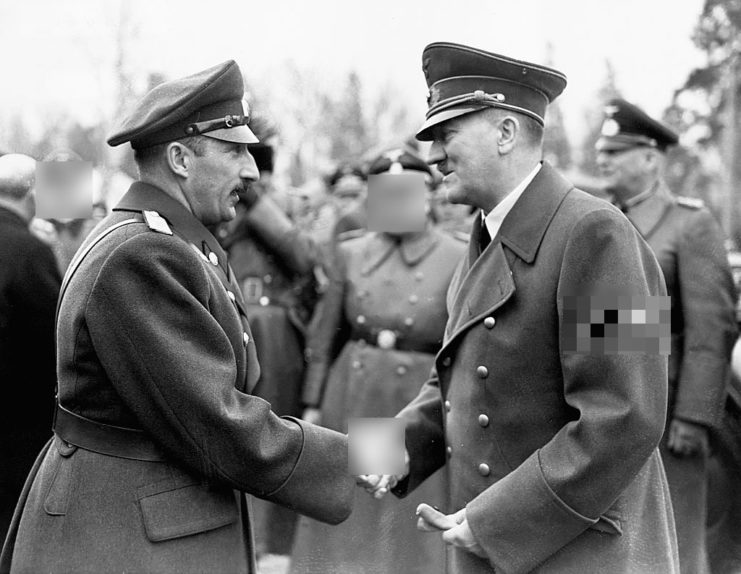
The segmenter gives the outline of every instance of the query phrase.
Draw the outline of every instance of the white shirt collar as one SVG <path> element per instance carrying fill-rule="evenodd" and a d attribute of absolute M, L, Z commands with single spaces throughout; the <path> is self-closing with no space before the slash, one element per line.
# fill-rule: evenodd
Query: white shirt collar
<path fill-rule="evenodd" d="M 542 164 L 539 162 L 533 170 L 510 192 L 488 214 L 485 217 L 482 210 L 482 216 L 487 227 L 490 237 L 495 238 L 505 218 L 522 194 L 538 173 Z"/>

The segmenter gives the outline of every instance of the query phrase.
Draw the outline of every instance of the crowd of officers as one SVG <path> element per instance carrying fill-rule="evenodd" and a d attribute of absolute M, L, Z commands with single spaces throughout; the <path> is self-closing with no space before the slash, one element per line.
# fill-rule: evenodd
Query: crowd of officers
<path fill-rule="evenodd" d="M 250 124 L 261 142 L 249 145 L 260 173 L 258 199 L 241 197 L 236 218 L 211 229 L 225 251 L 241 290 L 260 365 L 260 376 L 252 393 L 267 400 L 276 414 L 296 417 L 345 433 L 351 417 L 391 417 L 414 399 L 434 362 L 447 323 L 446 292 L 459 259 L 465 255 L 472 222 L 479 212 L 447 202 L 440 178 L 414 143 L 408 141 L 363 164 L 342 164 L 325 180 L 327 200 L 308 209 L 299 192 L 280 189 L 273 177 L 276 150 L 268 133 L 261 133 L 258 119 Z M 672 351 L 669 360 L 669 397 L 666 434 L 660 448 L 671 492 L 682 573 L 737 572 L 741 567 L 741 393 L 729 361 L 736 338 L 736 294 L 720 228 L 707 208 L 699 200 L 674 196 L 661 179 L 663 152 L 678 141 L 675 134 L 632 104 L 619 99 L 608 103 L 597 158 L 609 200 L 619 207 L 655 252 L 671 298 Z M 83 220 L 53 221 L 55 233 L 41 240 L 28 229 L 33 217 L 34 160 L 13 153 L 0 157 L 0 377 L 5 391 L 0 420 L 0 540 L 4 537 L 26 477 L 37 454 L 50 435 L 56 381 L 54 323 L 60 284 L 71 258 L 95 223 Z M 253 516 L 256 556 L 291 555 L 293 572 L 444 572 L 445 550 L 440 538 L 419 534 L 411 517 L 419 502 L 444 501 L 445 477 L 440 471 L 409 498 L 377 501 L 358 490 L 352 517 L 338 528 L 299 515 L 282 506 L 254 499 Z M 367 231 L 366 199 L 369 175 L 406 172 L 423 173 L 427 184 L 427 224 L 422 232 L 399 234 Z M 384 527 L 368 531 L 368 523 Z"/>

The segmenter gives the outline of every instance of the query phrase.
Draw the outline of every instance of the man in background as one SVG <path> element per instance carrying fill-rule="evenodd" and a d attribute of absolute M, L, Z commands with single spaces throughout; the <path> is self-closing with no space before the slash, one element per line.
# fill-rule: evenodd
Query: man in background
<path fill-rule="evenodd" d="M 0 384 L 3 390 L 0 415 L 0 541 L 4 538 L 25 479 L 38 452 L 51 435 L 56 377 L 54 342 L 54 317 L 61 279 L 52 249 L 30 232 L 29 225 L 35 210 L 33 193 L 35 182 L 36 162 L 30 157 L 18 154 L 0 156 Z"/>
<path fill-rule="evenodd" d="M 660 447 L 670 488 L 678 539 L 681 572 L 695 574 L 709 572 L 705 535 L 709 430 L 718 428 L 722 418 L 731 353 L 737 334 L 735 319 L 735 291 L 719 226 L 700 200 L 674 196 L 662 179 L 664 151 L 679 141 L 677 135 L 636 106 L 621 99 L 614 99 L 606 107 L 602 134 L 597 143 L 597 164 L 616 205 L 621 209 L 653 250 L 660 264 L 671 300 L 671 353 L 669 357 L 669 385 L 667 427 Z"/>

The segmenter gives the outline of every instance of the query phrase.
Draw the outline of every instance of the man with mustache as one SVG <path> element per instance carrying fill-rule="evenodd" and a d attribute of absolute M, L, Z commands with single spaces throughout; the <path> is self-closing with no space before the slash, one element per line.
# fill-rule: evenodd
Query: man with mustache
<path fill-rule="evenodd" d="M 448 294 L 448 325 L 432 373 L 416 399 L 397 415 L 406 422 L 407 472 L 399 476 L 368 476 L 359 478 L 377 497 L 390 487 L 402 497 L 443 465 L 447 466 L 450 488 L 447 505 L 441 512 L 424 503 L 418 509 L 420 529 L 438 531 L 449 545 L 449 573 L 601 572 L 677 572 L 676 540 L 667 483 L 657 447 L 663 431 L 666 411 L 668 329 L 663 322 L 666 291 L 659 267 L 648 245 L 616 208 L 575 188 L 542 159 L 543 124 L 547 105 L 565 89 L 566 77 L 556 70 L 462 45 L 441 42 L 429 45 L 423 52 L 423 66 L 429 90 L 427 119 L 416 138 L 433 141 L 428 162 L 438 164 L 449 200 L 479 207 L 467 252 L 453 277 Z"/>
<path fill-rule="evenodd" d="M 260 176 L 246 145 L 257 141 L 249 127 L 241 72 L 235 62 L 229 61 L 197 74 L 160 85 L 146 95 L 107 142 L 114 146 L 130 141 L 141 176 L 110 215 L 91 234 L 73 260 L 62 287 L 57 323 L 58 389 L 54 437 L 38 459 L 21 496 L 0 563 L 0 572 L 255 572 L 248 494 L 274 501 L 321 520 L 337 524 L 349 515 L 354 482 L 347 473 L 347 444 L 345 435 L 272 413 L 269 403 L 251 394 L 259 375 L 259 363 L 242 296 L 222 248 L 205 227 L 234 218 L 238 193 L 250 196 L 251 207 L 261 201 L 250 185 Z"/>

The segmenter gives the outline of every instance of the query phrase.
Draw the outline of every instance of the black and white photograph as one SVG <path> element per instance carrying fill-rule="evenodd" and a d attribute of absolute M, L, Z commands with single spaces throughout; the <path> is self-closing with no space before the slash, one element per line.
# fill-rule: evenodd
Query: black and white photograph
<path fill-rule="evenodd" d="M 460 0 L 259 2 L 234 0 L 3 0 L 0 4 L 0 424 L 0 574 L 741 574 L 741 112 L 741 0 Z"/>

